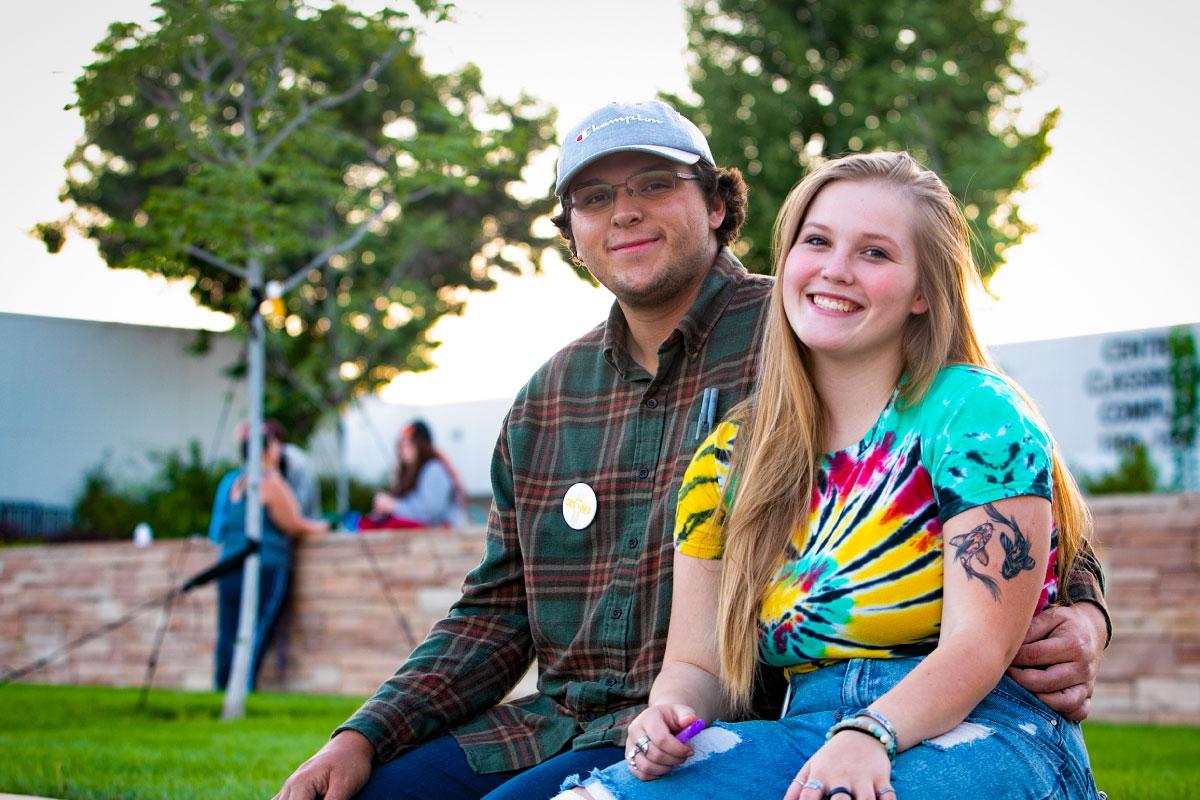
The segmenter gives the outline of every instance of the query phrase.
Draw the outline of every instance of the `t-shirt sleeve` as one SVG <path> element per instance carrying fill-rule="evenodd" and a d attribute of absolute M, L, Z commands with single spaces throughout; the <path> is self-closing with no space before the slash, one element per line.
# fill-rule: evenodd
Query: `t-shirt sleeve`
<path fill-rule="evenodd" d="M 737 426 L 730 422 L 722 422 L 710 434 L 695 453 L 685 473 L 678 497 L 674 535 L 675 545 L 679 553 L 696 558 L 714 560 L 723 557 L 724 541 L 724 510 L 722 500 L 733 443 L 737 432 Z"/>
<path fill-rule="evenodd" d="M 991 372 L 972 368 L 952 368 L 944 378 L 936 382 L 925 402 L 922 440 L 931 444 L 923 456 L 932 479 L 941 521 L 945 521 L 970 508 L 1009 497 L 1030 495 L 1051 499 L 1052 444 L 1048 432 L 1025 401 L 1007 380 Z"/>

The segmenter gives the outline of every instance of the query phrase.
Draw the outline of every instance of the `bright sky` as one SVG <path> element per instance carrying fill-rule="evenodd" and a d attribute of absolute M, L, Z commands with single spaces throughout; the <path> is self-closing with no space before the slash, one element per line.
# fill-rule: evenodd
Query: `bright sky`
<path fill-rule="evenodd" d="M 1200 5 L 1172 0 L 1142 0 L 1133 14 L 1126 0 L 1016 0 L 1014 14 L 1027 22 L 1028 56 L 1039 85 L 1025 100 L 1030 119 L 1056 105 L 1063 109 L 1048 161 L 1032 175 L 1030 189 L 1021 200 L 1022 215 L 1039 229 L 1014 250 L 990 287 L 999 300 L 980 298 L 975 311 L 985 338 L 993 344 L 1200 321 L 1200 262 L 1183 234 L 1200 220 L 1200 162 L 1189 152 L 1200 114 L 1194 76 L 1200 74 L 1200 50 L 1190 38 L 1200 22 Z M 55 257 L 25 233 L 37 222 L 59 217 L 63 164 L 82 131 L 78 117 L 61 109 L 73 99 L 72 85 L 110 21 L 153 19 L 149 0 L 48 0 L 11 5 L 0 15 L 0 68 L 9 123 L 0 128 L 4 193 L 0 193 L 0 311 L 218 329 L 228 324 L 221 316 L 195 307 L 185 288 L 132 271 L 107 270 L 89 243 L 74 239 Z M 422 44 L 430 69 L 447 71 L 469 60 L 481 66 L 487 91 L 512 98 L 522 89 L 559 107 L 560 132 L 593 108 L 612 99 L 646 99 L 660 90 L 685 92 L 683 15 L 677 0 L 507 0 L 460 0 L 456 23 L 437 28 Z M 612 297 L 579 281 L 565 265 L 550 262 L 541 276 L 502 277 L 496 293 L 473 295 L 462 318 L 445 318 L 435 329 L 437 370 L 398 378 L 386 396 L 414 404 L 510 396 L 553 350 L 603 320 Z M 549 159 L 538 165 L 543 186 L 554 168 Z M 381 0 L 363 0 L 358 7 L 378 6 Z"/>

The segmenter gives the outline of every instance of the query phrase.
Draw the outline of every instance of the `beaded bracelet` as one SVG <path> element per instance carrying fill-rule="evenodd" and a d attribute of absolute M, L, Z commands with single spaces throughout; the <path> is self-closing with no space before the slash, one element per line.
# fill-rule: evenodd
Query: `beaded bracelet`
<path fill-rule="evenodd" d="M 825 735 L 827 740 L 842 731 L 853 730 L 871 736 L 879 741 L 884 746 L 889 762 L 894 764 L 896 751 L 896 740 L 890 733 L 871 719 L 858 716 L 845 718 L 831 726 Z"/>

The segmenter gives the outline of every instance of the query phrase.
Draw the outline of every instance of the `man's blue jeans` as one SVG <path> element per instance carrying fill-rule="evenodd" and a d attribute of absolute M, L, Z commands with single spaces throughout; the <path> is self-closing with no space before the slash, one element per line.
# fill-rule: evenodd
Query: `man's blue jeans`
<path fill-rule="evenodd" d="M 783 720 L 714 725 L 692 739 L 693 756 L 662 779 L 644 782 L 636 778 L 624 761 L 590 776 L 566 781 L 567 787 L 599 781 L 618 800 L 676 800 L 689 797 L 746 797 L 746 787 L 753 786 L 756 797 L 783 797 L 793 777 L 824 742 L 825 732 L 836 720 L 875 701 L 900 681 L 921 659 L 855 659 L 792 678 L 792 700 Z M 1079 725 L 1064 720 L 1006 676 L 957 729 L 897 754 L 891 781 L 899 799 L 1010 798 L 1024 800 L 1095 800 L 1097 795 Z"/>
<path fill-rule="evenodd" d="M 606 766 L 622 758 L 623 750 L 613 747 L 564 752 L 537 766 L 528 769 L 478 775 L 471 769 L 461 748 L 452 736 L 446 734 L 375 768 L 367 785 L 357 796 L 357 800 L 481 800 L 545 800 L 555 795 L 567 775 L 583 773 Z"/>

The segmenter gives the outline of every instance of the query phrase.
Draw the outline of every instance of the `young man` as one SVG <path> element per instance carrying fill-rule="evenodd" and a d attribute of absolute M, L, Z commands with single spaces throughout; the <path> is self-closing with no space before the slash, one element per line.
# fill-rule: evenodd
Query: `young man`
<path fill-rule="evenodd" d="M 502 427 L 491 468 L 494 496 L 484 560 L 466 579 L 462 597 L 392 678 L 283 787 L 280 798 L 383 798 L 521 798 L 554 795 L 563 777 L 622 759 L 625 727 L 642 708 L 661 663 L 669 615 L 674 501 L 683 472 L 695 448 L 716 422 L 754 387 L 757 343 L 771 279 L 748 274 L 728 249 L 745 217 L 745 185 L 737 171 L 718 169 L 702 133 L 665 103 L 606 105 L 575 126 L 562 144 L 556 188 L 564 209 L 555 219 L 575 255 L 617 298 L 607 321 L 554 356 L 519 393 Z M 1083 715 L 1107 626 L 1097 579 L 1088 573 L 1072 584 L 1071 596 L 1094 601 L 1038 617 L 1017 662 L 1048 667 L 1014 675 L 1034 692 L 1071 692 L 1054 700 L 1062 711 Z M 539 693 L 504 704 L 499 703 L 536 657 Z"/>

